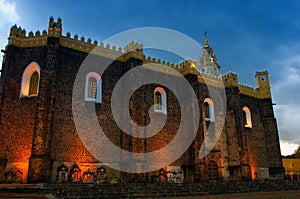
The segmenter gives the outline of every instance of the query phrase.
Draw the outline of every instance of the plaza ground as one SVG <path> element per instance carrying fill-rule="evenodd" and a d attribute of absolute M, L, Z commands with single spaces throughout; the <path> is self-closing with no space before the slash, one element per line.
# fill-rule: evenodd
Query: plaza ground
<path fill-rule="evenodd" d="M 162 198 L 165 199 L 299 199 L 300 197 L 300 190 L 289 190 L 287 191 L 264 192 L 256 192 L 248 193 L 236 194 L 216 195 L 203 196 L 193 197 L 185 197 L 173 198 L 175 197 L 169 198 Z M 0 193 L 0 198 L 11 199 L 30 198 L 39 199 L 46 198 L 50 199 L 50 198 L 54 199 L 56 198 L 52 196 L 54 195 L 46 194 L 31 194 L 11 193 Z"/>
<path fill-rule="evenodd" d="M 288 191 L 284 191 L 264 192 L 259 192 L 243 193 L 235 194 L 215 195 L 201 196 L 195 197 L 189 197 L 169 198 L 163 198 L 166 199 L 299 199 L 300 197 L 300 190 L 286 190 Z"/>
<path fill-rule="evenodd" d="M 49 198 L 90 199 L 102 199 L 106 198 L 115 199 L 143 199 L 147 198 L 158 199 L 300 199 L 300 181 L 256 181 L 254 182 L 240 182 L 189 184 L 142 184 L 138 183 L 126 184 L 75 184 L 77 183 L 69 184 L 0 184 L 0 199 L 4 198 L 9 199 L 32 198 L 36 199 Z"/>

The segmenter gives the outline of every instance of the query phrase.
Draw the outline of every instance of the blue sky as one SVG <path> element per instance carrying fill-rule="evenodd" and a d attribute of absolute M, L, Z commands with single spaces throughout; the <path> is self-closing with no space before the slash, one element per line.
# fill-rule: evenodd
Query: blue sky
<path fill-rule="evenodd" d="M 300 1 L 284 0 L 264 1 L 260 0 L 244 1 L 195 1 L 179 1 L 173 0 L 159 1 L 153 0 L 149 1 L 141 0 L 123 1 L 119 0 L 103 1 L 60 1 L 56 0 L 48 1 L 33 0 L 29 1 L 21 0 L 0 0 L 0 48 L 5 47 L 9 33 L 9 29 L 14 23 L 28 30 L 26 32 L 47 29 L 49 16 L 61 17 L 63 21 L 63 33 L 69 32 L 73 35 L 76 34 L 99 41 L 104 40 L 113 35 L 130 29 L 144 27 L 160 27 L 172 29 L 184 33 L 202 44 L 203 34 L 207 30 L 210 45 L 214 48 L 222 73 L 233 71 L 237 73 L 241 82 L 255 87 L 254 75 L 256 71 L 267 69 L 270 73 L 273 101 L 278 104 L 274 107 L 278 123 L 280 134 L 282 150 L 284 154 L 292 153 L 300 142 L 300 108 L 299 104 L 300 92 Z"/>

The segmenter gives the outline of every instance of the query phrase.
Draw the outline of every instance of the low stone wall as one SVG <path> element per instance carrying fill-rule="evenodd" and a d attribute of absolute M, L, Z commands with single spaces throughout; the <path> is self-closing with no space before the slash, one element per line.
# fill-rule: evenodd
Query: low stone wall
<path fill-rule="evenodd" d="M 291 190 L 300 190 L 300 182 L 284 181 L 255 181 L 253 182 L 235 182 L 213 183 L 176 184 L 164 183 L 166 184 L 140 184 L 136 183 L 122 184 L 52 184 L 46 184 L 34 186 L 27 186 L 17 185 L 14 187 L 13 185 L 7 186 L 4 185 L 0 186 L 0 193 L 26 193 L 30 194 L 34 193 L 45 194 L 51 194 L 58 198 L 84 198 L 88 199 L 97 198 L 125 198 L 156 198 L 171 197 L 196 196 L 222 194 L 236 193 L 253 192 L 268 191 Z"/>

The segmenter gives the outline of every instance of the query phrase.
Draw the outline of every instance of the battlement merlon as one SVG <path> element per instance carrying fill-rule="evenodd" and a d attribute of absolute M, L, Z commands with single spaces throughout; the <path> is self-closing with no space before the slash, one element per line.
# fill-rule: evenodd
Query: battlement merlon
<path fill-rule="evenodd" d="M 127 44 L 124 48 L 124 52 L 126 53 L 132 51 L 144 52 L 143 51 L 143 45 L 138 43 L 138 42 L 131 41 L 131 42 Z"/>
<path fill-rule="evenodd" d="M 49 36 L 58 37 L 60 37 L 62 34 L 62 19 L 60 18 L 58 18 L 56 22 L 55 22 L 53 17 L 51 16 L 49 20 L 48 32 Z"/>
<path fill-rule="evenodd" d="M 13 25 L 15 26 L 12 26 L 10 30 L 10 33 L 9 37 L 14 37 L 19 39 L 36 38 L 43 37 L 47 36 L 47 31 L 45 30 L 41 33 L 40 31 L 36 31 L 34 34 L 31 30 L 26 36 L 26 30 L 21 27 L 17 27 L 17 25 Z"/>
<path fill-rule="evenodd" d="M 195 60 L 188 58 L 182 61 L 182 62 L 178 64 L 178 67 L 181 69 L 193 68 L 193 69 L 197 70 L 197 64 Z"/>
<path fill-rule="evenodd" d="M 11 27 L 10 32 L 10 36 L 14 36 L 20 38 L 25 38 L 26 34 L 26 33 L 25 29 L 20 28 L 22 27 L 17 27 L 17 25 L 15 25 Z"/>
<path fill-rule="evenodd" d="M 238 79 L 237 74 L 233 73 L 234 72 L 231 72 L 227 73 L 223 75 L 222 76 L 223 81 L 225 86 L 234 86 L 238 87 Z"/>

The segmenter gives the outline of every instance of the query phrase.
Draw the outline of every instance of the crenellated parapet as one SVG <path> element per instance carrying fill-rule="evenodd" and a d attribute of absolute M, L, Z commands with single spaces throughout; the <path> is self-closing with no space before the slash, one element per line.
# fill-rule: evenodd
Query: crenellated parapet
<path fill-rule="evenodd" d="M 160 63 L 148 62 L 149 63 L 145 63 L 143 66 L 149 70 L 158 72 L 163 73 L 169 75 L 180 77 L 181 76 L 179 72 L 176 70 L 175 70 L 171 67 Z"/>
<path fill-rule="evenodd" d="M 124 53 L 122 49 L 123 48 L 118 48 L 115 46 L 110 46 L 109 44 L 105 44 L 102 42 L 98 43 L 97 39 L 93 41 L 89 38 L 86 40 L 83 36 L 79 38 L 79 37 L 76 33 L 72 38 L 70 33 L 67 33 L 66 36 L 61 36 L 59 41 L 61 46 L 76 50 L 83 52 L 94 54 L 101 56 L 107 57 L 108 58 L 115 59 L 119 57 Z"/>
<path fill-rule="evenodd" d="M 131 42 L 124 48 L 123 52 L 121 48 L 118 48 L 118 52 L 123 55 L 118 59 L 122 61 L 127 61 L 129 57 L 143 58 L 144 64 L 148 64 L 147 68 L 154 71 L 161 72 L 166 74 L 178 76 L 178 74 L 174 70 L 170 70 L 167 68 L 174 69 L 182 75 L 193 74 L 198 76 L 198 82 L 213 86 L 221 88 L 234 86 L 239 88 L 241 94 L 242 94 L 257 98 L 270 98 L 269 86 L 258 84 L 258 87 L 256 88 L 239 83 L 237 73 L 229 72 L 221 76 L 213 73 L 208 73 L 200 74 L 197 68 L 197 62 L 191 59 L 187 59 L 183 61 L 178 64 L 171 63 L 154 57 L 146 56 L 134 47 L 141 46 L 137 43 Z M 267 72 L 257 72 L 256 75 L 257 82 L 262 81 L 257 78 L 265 77 L 268 83 L 268 76 Z M 109 48 L 109 45 L 105 45 L 101 42 L 97 47 L 104 48 L 107 50 L 111 50 L 114 52 L 116 48 L 115 47 Z M 128 46 L 131 46 L 132 51 L 128 51 Z M 93 44 L 97 45 L 96 40 Z M 78 40 L 78 36 L 74 38 Z M 83 40 L 81 37 L 81 43 Z M 87 42 L 90 43 L 90 41 Z"/>
<path fill-rule="evenodd" d="M 180 72 L 184 75 L 189 74 L 199 75 L 199 73 L 197 69 L 197 65 L 196 61 L 189 58 L 188 58 L 184 60 L 178 64 L 178 68 Z"/>
<path fill-rule="evenodd" d="M 246 95 L 262 99 L 271 98 L 271 93 L 269 79 L 268 71 L 259 71 L 261 72 L 256 72 L 255 76 L 256 82 L 256 88 L 251 87 L 246 85 L 240 84 L 239 85 L 239 89 L 241 93 Z"/>
<path fill-rule="evenodd" d="M 9 39 L 9 44 L 14 45 L 20 47 L 27 47 L 42 46 L 47 45 L 47 31 L 45 30 L 41 33 L 40 31 L 36 31 L 34 34 L 32 31 L 27 34 L 29 35 L 26 35 L 26 31 L 20 27 L 18 27 L 15 25 L 11 27 Z"/>
<path fill-rule="evenodd" d="M 181 69 L 185 69 L 192 68 L 196 70 L 196 65 L 197 65 L 196 61 L 189 58 L 186 59 L 178 64 L 179 68 Z"/>
<path fill-rule="evenodd" d="M 237 87 L 238 85 L 238 81 L 237 74 L 236 74 L 232 72 L 229 72 L 223 75 L 222 76 L 223 81 L 225 86 L 235 86 Z"/>
<path fill-rule="evenodd" d="M 131 41 L 131 42 L 127 44 L 124 48 L 124 52 L 126 53 L 132 51 L 136 51 L 143 52 L 143 45 L 138 43 L 138 42 Z"/>
<path fill-rule="evenodd" d="M 11 27 L 10 32 L 10 36 L 14 36 L 18 38 L 25 38 L 26 34 L 26 33 L 25 29 L 20 28 L 22 27 L 17 27 L 17 25 L 15 25 Z"/>
<path fill-rule="evenodd" d="M 115 59 L 121 56 L 127 52 L 134 56 L 134 57 L 143 59 L 142 51 L 142 44 L 135 43 L 131 42 L 123 49 L 119 47 L 118 49 L 116 46 L 111 46 L 102 42 L 98 43 L 96 40 L 92 42 L 92 41 L 89 37 L 87 40 L 83 37 L 79 37 L 75 34 L 72 38 L 70 33 L 68 33 L 64 36 L 62 33 L 62 21 L 59 17 L 56 22 L 52 16 L 49 21 L 48 31 L 44 30 L 42 33 L 38 31 L 34 33 L 30 31 L 27 35 L 25 30 L 15 25 L 11 27 L 9 39 L 9 44 L 20 47 L 30 47 L 45 46 L 47 45 L 47 41 L 49 37 L 54 37 L 58 38 L 61 46 L 84 52 L 89 53 L 95 54 L 106 57 Z M 132 52 L 128 52 L 129 49 L 135 50 Z M 138 53 L 135 53 L 137 48 L 139 49 Z"/>
<path fill-rule="evenodd" d="M 153 63 L 160 64 L 173 68 L 178 69 L 178 65 L 177 65 L 173 63 L 171 63 L 168 61 L 163 60 L 148 56 L 146 57 L 145 55 L 144 59 L 144 63 Z"/>
<path fill-rule="evenodd" d="M 137 42 L 131 41 L 123 48 L 108 44 L 94 40 L 93 42 L 91 38 L 80 37 L 75 33 L 72 37 L 71 33 L 67 32 L 66 35 L 62 35 L 62 19 L 58 18 L 56 22 L 52 16 L 49 20 L 48 30 L 32 32 L 32 31 L 27 34 L 25 29 L 24 29 L 15 25 L 11 27 L 9 39 L 9 45 L 12 45 L 20 47 L 31 47 L 46 46 L 48 38 L 57 38 L 60 46 L 83 52 L 90 54 L 93 54 L 120 61 L 125 62 L 131 58 L 143 60 L 144 64 L 147 64 L 149 69 L 168 74 L 178 76 L 179 73 L 184 76 L 188 74 L 195 74 L 198 78 L 198 82 L 217 87 L 239 87 L 240 93 L 246 95 L 258 98 L 270 98 L 271 96 L 268 73 L 267 71 L 257 72 L 255 76 L 257 85 L 257 88 L 253 88 L 239 83 L 237 74 L 230 72 L 220 76 L 219 71 L 219 66 L 216 61 L 215 55 L 213 54 L 212 49 L 208 44 L 206 37 L 202 55 L 199 64 L 194 60 L 188 58 L 177 64 L 171 63 L 167 61 L 144 55 L 143 48 L 143 44 Z M 168 69 L 176 69 L 174 70 L 170 70 Z"/>
<path fill-rule="evenodd" d="M 34 39 L 42 37 L 46 37 L 47 35 L 47 31 L 45 30 L 41 33 L 40 31 L 36 31 L 34 34 L 31 30 L 26 36 L 26 30 L 21 28 L 22 27 L 17 27 L 17 25 L 15 25 L 11 27 L 10 32 L 10 38 L 12 37 L 20 39 L 18 40 L 25 39 L 30 39 L 30 38 Z"/>
<path fill-rule="evenodd" d="M 169 67 L 176 70 L 182 74 L 180 75 L 192 74 L 199 75 L 199 73 L 197 70 L 196 66 L 197 64 L 195 60 L 189 59 L 189 58 L 183 61 L 178 64 L 171 63 L 168 61 L 163 60 L 154 58 L 155 57 L 146 56 L 148 57 L 144 57 L 144 63 L 147 64 L 155 64 L 163 66 Z M 171 74 L 173 74 L 172 72 Z"/>
<path fill-rule="evenodd" d="M 238 87 L 241 94 L 257 98 L 261 98 L 261 99 L 265 98 L 269 98 L 271 97 L 270 93 L 270 89 L 268 79 L 268 75 L 267 71 L 262 71 L 264 72 L 257 72 L 255 76 L 257 84 L 257 88 L 252 87 L 238 82 L 238 78 L 236 73 L 230 72 L 223 75 L 222 77 L 225 87 L 232 87 L 230 86 Z"/>
<path fill-rule="evenodd" d="M 263 98 L 259 96 L 259 94 L 255 88 L 244 84 L 239 83 L 238 86 L 240 93 L 245 95 L 257 98 Z"/>
<path fill-rule="evenodd" d="M 179 73 L 178 66 L 177 64 L 171 63 L 168 61 L 163 60 L 148 56 L 146 57 L 144 54 L 144 60 L 143 58 L 144 66 L 150 70 L 159 72 L 164 73 L 169 75 L 178 76 Z"/>

